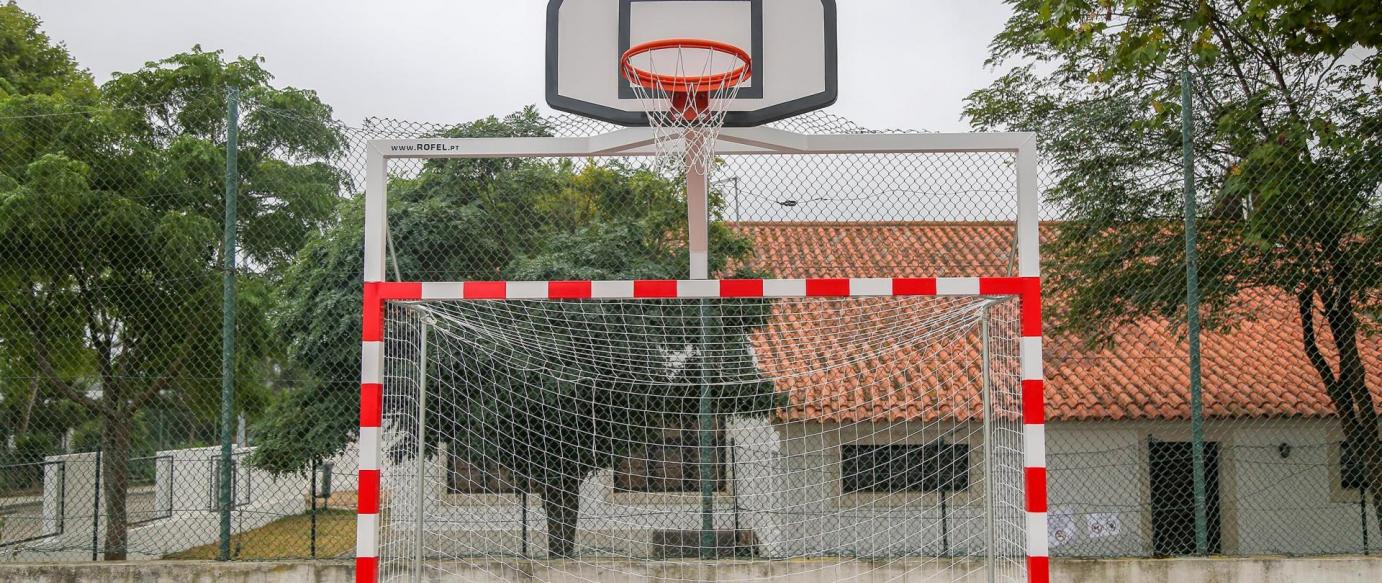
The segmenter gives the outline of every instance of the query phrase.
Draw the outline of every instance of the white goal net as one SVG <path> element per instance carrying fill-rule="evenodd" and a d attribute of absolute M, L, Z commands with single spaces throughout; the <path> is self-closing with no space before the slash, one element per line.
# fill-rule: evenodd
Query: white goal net
<path fill-rule="evenodd" d="M 656 559 L 659 581 L 692 580 L 706 559 L 718 559 L 717 581 L 761 579 L 766 572 L 725 570 L 723 560 L 816 557 L 814 561 L 747 563 L 800 571 L 831 569 L 832 580 L 1017 581 L 1026 580 L 1019 307 L 1015 296 L 968 296 L 434 300 L 387 302 L 383 322 L 384 359 L 378 528 L 379 581 L 433 581 L 464 572 L 506 581 L 516 559 L 531 558 L 564 581 L 616 581 L 641 562 L 610 561 L 617 558 Z"/>

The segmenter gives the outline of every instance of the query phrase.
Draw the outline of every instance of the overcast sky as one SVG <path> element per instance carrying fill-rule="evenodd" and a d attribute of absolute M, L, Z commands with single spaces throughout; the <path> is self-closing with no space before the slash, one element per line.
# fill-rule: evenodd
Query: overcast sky
<path fill-rule="evenodd" d="M 334 0 L 237 0 L 233 2 L 205 0 L 19 0 L 20 7 L 39 16 L 48 35 L 65 43 L 76 59 L 103 83 L 113 72 L 134 70 L 147 61 L 162 58 L 199 44 L 205 49 L 224 49 L 228 55 L 262 55 L 277 84 L 317 90 L 342 120 L 354 125 L 367 116 L 394 117 L 421 121 L 452 122 L 508 112 L 543 100 L 544 0 Z M 998 0 L 839 0 L 840 96 L 830 111 L 869 127 L 958 131 L 968 129 L 961 117 L 962 98 L 998 75 L 983 66 L 989 41 L 1000 29 L 1010 11 Z"/>

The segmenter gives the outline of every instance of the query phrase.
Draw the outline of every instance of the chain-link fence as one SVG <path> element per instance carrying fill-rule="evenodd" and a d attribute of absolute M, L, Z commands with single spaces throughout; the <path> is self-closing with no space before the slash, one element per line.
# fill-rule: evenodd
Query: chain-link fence
<path fill-rule="evenodd" d="M 1250 95 L 1212 70 L 1167 81 L 1185 92 L 1165 111 L 1183 130 L 1140 141 L 1114 135 L 1079 154 L 1058 145 L 1045 195 L 1054 219 L 1044 252 L 1056 334 L 1048 339 L 1048 376 L 1053 398 L 1048 413 L 1057 421 L 1049 435 L 1052 555 L 1081 556 L 1376 554 L 1379 542 L 1378 478 L 1382 476 L 1378 413 L 1382 398 L 1382 340 L 1377 334 L 1382 168 L 1379 164 L 1376 122 L 1364 122 L 1367 109 L 1321 99 L 1304 113 L 1266 94 Z M 1129 127 L 1118 111 L 1090 107 L 1091 127 Z M 1329 125 L 1351 119 L 1357 124 L 1344 130 Z M 1096 174 L 1109 182 L 1087 182 Z"/>
<path fill-rule="evenodd" d="M 82 105 L 21 95 L 0 100 L 0 557 L 23 560 L 215 558 L 224 549 L 232 559 L 345 557 L 354 551 L 363 185 L 365 141 L 376 138 L 591 135 L 614 129 L 590 120 L 527 111 L 466 124 L 430 124 L 378 118 L 345 127 L 313 95 L 246 80 L 240 86 L 235 178 L 237 250 L 230 483 L 222 487 L 223 228 L 228 123 L 225 91 L 198 90 L 151 72 L 121 77 Z M 1195 110 L 1201 316 L 1200 382 L 1192 383 L 1187 335 L 1181 152 L 1169 150 L 1153 172 L 1108 175 L 1107 186 L 1127 198 L 1095 209 L 1070 193 L 1090 179 L 1059 159 L 1047 164 L 1045 230 L 1048 307 L 1055 332 L 1046 338 L 1050 536 L 1053 556 L 1155 556 L 1205 552 L 1237 555 L 1367 553 L 1382 543 L 1377 516 L 1382 457 L 1376 412 L 1382 400 L 1382 342 L 1376 334 L 1382 172 L 1375 143 L 1353 149 L 1315 142 L 1288 163 L 1243 157 L 1217 134 L 1222 120 L 1209 93 Z M 742 156 L 718 160 L 713 186 L 712 272 L 748 267 L 784 277 L 1004 275 L 1014 272 L 1010 157 L 956 154 L 880 165 L 852 156 Z M 685 209 L 649 207 L 646 221 L 591 233 L 609 212 L 574 194 L 610 179 L 581 161 L 535 166 L 507 160 L 396 163 L 390 170 L 390 277 L 408 280 L 597 278 L 610 270 L 608 252 L 657 243 L 684 219 Z M 453 463 L 440 483 L 500 498 L 495 504 L 529 508 L 501 471 Z M 777 124 L 787 130 L 818 134 L 868 131 L 840 118 L 819 112 Z M 669 440 L 657 481 L 644 475 L 638 485 L 671 483 L 678 448 Z M 1151 315 L 1116 317 L 1129 298 L 1154 305 Z M 724 516 L 736 516 L 754 501 L 717 497 Z M 858 554 L 886 556 L 928 552 L 890 547 L 885 541 Z M 555 234 L 578 239 L 559 253 L 541 245 Z M 525 538 L 500 552 L 542 556 Z M 948 179 L 933 181 L 917 169 L 946 167 Z M 1065 327 L 1062 323 L 1105 317 L 1103 326 Z M 680 277 L 683 262 L 669 261 L 662 277 Z M 802 555 L 852 552 L 826 544 Z M 1195 408 L 1202 410 L 1203 431 L 1191 430 Z M 1143 189 L 1123 188 L 1115 179 L 1146 182 Z"/>
<path fill-rule="evenodd" d="M 223 297 L 222 231 L 226 169 L 227 94 L 147 70 L 107 83 L 99 98 L 59 99 L 44 95 L 13 95 L 0 100 L 0 176 L 4 286 L 0 296 L 0 366 L 4 379 L 0 396 L 0 556 L 36 560 L 111 558 L 215 557 L 220 536 L 220 501 Z M 237 288 L 232 429 L 236 443 L 228 498 L 234 534 L 270 527 L 284 535 L 266 548 L 286 556 L 309 556 L 315 540 L 326 557 L 348 552 L 351 544 L 331 540 L 351 537 L 350 502 L 309 485 L 335 476 L 307 460 L 298 473 L 272 476 L 245 463 L 255 426 L 274 402 L 304 382 L 281 357 L 281 343 L 271 326 L 276 281 L 307 238 L 335 220 L 334 210 L 346 190 L 346 173 L 332 162 L 345 156 L 348 134 L 309 93 L 271 89 L 247 77 L 239 103 Z M 234 554 L 255 543 L 248 536 L 231 541 Z M 342 459 L 332 466 L 341 477 L 355 469 Z"/>

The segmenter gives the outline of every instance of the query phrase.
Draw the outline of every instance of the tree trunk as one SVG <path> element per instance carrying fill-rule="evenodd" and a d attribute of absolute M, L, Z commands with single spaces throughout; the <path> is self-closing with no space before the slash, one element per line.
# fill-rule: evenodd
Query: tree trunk
<path fill-rule="evenodd" d="M 578 474 L 554 477 L 543 483 L 541 492 L 548 530 L 548 550 L 549 558 L 570 558 L 574 556 L 576 532 L 579 513 L 579 488 L 581 480 Z"/>
<path fill-rule="evenodd" d="M 27 402 L 14 435 L 21 436 L 27 434 L 30 423 L 32 418 L 32 414 L 36 404 L 41 386 L 39 377 L 36 373 L 31 379 L 29 385 L 30 390 Z"/>
<path fill-rule="evenodd" d="M 103 511 L 106 521 L 104 541 L 104 560 L 118 561 L 126 559 L 128 522 L 127 513 L 127 504 L 132 415 L 117 409 L 116 413 L 104 416 L 102 430 L 101 476 L 104 499 Z"/>
<path fill-rule="evenodd" d="M 1373 510 L 1378 523 L 1382 525 L 1382 435 L 1376 403 L 1366 385 L 1366 371 L 1358 342 L 1358 319 L 1350 293 L 1345 285 L 1324 294 L 1325 314 L 1339 360 L 1336 389 L 1330 392 L 1338 409 L 1345 435 L 1361 458 L 1367 490 L 1373 497 Z M 1327 387 L 1330 379 L 1325 379 Z"/>

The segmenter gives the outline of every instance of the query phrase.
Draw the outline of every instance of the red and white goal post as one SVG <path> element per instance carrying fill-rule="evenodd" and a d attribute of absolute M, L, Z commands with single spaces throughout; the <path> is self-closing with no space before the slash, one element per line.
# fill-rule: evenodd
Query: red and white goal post
<path fill-rule="evenodd" d="M 493 568 L 472 558 L 477 555 L 506 555 L 484 546 L 501 538 L 472 531 L 440 535 L 425 524 L 431 514 L 442 515 L 435 490 L 451 492 L 436 472 L 450 472 L 452 466 L 424 459 L 449 455 L 427 447 L 435 437 L 409 441 L 409 431 L 446 431 L 444 419 L 426 420 L 423 399 L 434 395 L 422 380 L 457 383 L 444 389 L 452 395 L 483 388 L 465 384 L 469 365 L 460 356 L 476 349 L 467 336 L 498 334 L 504 323 L 528 324 L 526 312 L 546 310 L 559 315 L 566 305 L 588 302 L 613 302 L 625 305 L 641 302 L 703 302 L 756 301 L 770 311 L 782 301 L 806 319 L 818 318 L 827 337 L 783 341 L 792 349 L 817 350 L 853 332 L 840 329 L 857 320 L 839 314 L 873 310 L 887 315 L 863 342 L 870 346 L 910 343 L 918 354 L 939 358 L 972 353 L 980 319 L 984 319 L 983 363 L 961 365 L 953 370 L 984 370 L 983 404 L 976 391 L 950 397 L 929 392 L 927 398 L 937 400 L 934 410 L 958 411 L 968 407 L 983 414 L 969 414 L 964 426 L 974 442 L 988 448 L 995 439 L 982 432 L 1002 430 L 1003 412 L 993 408 L 987 383 L 997 360 L 990 353 L 986 300 L 1011 300 L 1013 307 L 1013 377 L 1017 388 L 1010 399 L 1014 457 L 989 452 L 963 464 L 1009 464 L 1015 478 L 1012 490 L 1021 520 L 1005 525 L 996 492 L 1005 487 L 998 467 L 983 469 L 983 502 L 963 506 L 971 513 L 941 525 L 945 549 L 935 553 L 932 546 L 900 552 L 939 578 L 961 579 L 967 568 L 962 561 L 994 562 L 1009 561 L 1000 573 L 1001 579 L 1043 582 L 1049 580 L 1042 349 L 1041 289 L 1039 271 L 1035 148 L 1031 134 L 877 134 L 805 136 L 768 128 L 729 128 L 720 137 L 719 154 L 769 155 L 782 153 L 875 154 L 969 152 L 1011 152 L 1016 162 L 1015 275 L 1000 277 L 956 277 L 586 281 L 487 281 L 443 282 L 387 281 L 385 268 L 387 229 L 385 198 L 388 160 L 396 158 L 459 158 L 641 156 L 651 153 L 646 129 L 629 129 L 587 138 L 486 138 L 371 141 L 367 171 L 364 290 L 359 445 L 360 453 L 356 580 L 363 583 L 385 580 L 409 580 L 423 571 L 423 561 L 473 563 L 471 568 Z M 861 526 L 898 516 L 898 508 L 923 515 L 935 508 L 933 495 L 940 493 L 941 521 L 945 522 L 946 495 L 961 495 L 951 482 L 961 476 L 968 483 L 971 470 L 944 470 L 938 479 L 933 459 L 927 467 L 931 475 L 901 480 L 917 492 L 862 498 L 863 486 L 839 486 L 841 461 L 830 461 L 819 467 L 779 467 L 759 474 L 796 480 L 760 494 L 736 494 L 761 503 L 781 505 L 767 509 L 782 513 L 801 504 L 781 501 L 786 496 L 832 486 L 831 508 L 843 508 L 848 498 L 853 512 L 873 511 L 869 519 L 854 523 L 836 517 L 837 539 L 827 543 L 799 532 L 807 522 L 777 523 L 777 538 L 787 542 L 772 550 L 758 550 L 765 556 L 783 557 L 831 554 L 841 548 L 839 541 L 873 544 L 881 535 L 857 532 Z M 834 429 L 833 455 L 842 455 L 839 435 L 866 436 L 860 443 L 882 444 L 899 430 L 907 437 L 932 439 L 937 432 L 964 437 L 956 420 L 919 416 L 914 427 L 901 420 L 882 429 L 855 423 L 852 430 Z M 798 415 L 783 439 L 781 459 L 819 457 L 827 453 L 826 445 L 803 445 L 821 439 L 822 432 L 808 428 Z M 621 530 L 592 528 L 590 548 L 606 549 L 610 554 L 642 556 L 632 547 L 607 550 L 634 541 L 632 522 L 619 522 L 626 515 L 610 514 Z M 390 427 L 389 383 L 403 381 L 419 394 L 405 406 L 418 408 L 413 424 Z M 425 325 L 420 348 L 412 338 L 390 338 L 393 307 L 423 306 L 425 314 L 414 322 L 398 315 L 397 324 L 410 331 Z M 877 470 L 882 454 L 875 451 L 853 461 L 856 480 Z M 529 529 L 541 530 L 540 519 L 530 519 L 526 500 L 522 505 L 523 555 L 542 557 L 541 553 L 529 553 Z M 759 322 L 709 338 L 726 346 L 764 326 Z M 1014 528 L 1018 557 L 995 545 L 995 529 Z M 717 503 L 708 499 L 687 514 L 709 526 L 720 518 L 706 517 Z M 834 372 L 835 365 L 827 363 L 822 370 L 764 375 L 770 381 Z M 905 378 L 918 374 L 944 375 L 949 368 L 917 363 Z M 934 304 L 920 318 L 906 301 L 952 301 L 956 303 Z M 412 373 L 390 372 L 390 367 L 406 366 L 409 358 L 419 359 Z M 434 334 L 442 356 L 427 355 L 429 334 Z M 670 515 L 681 510 L 675 504 L 648 511 Z M 604 468 L 586 476 L 617 474 L 623 470 Z M 603 500 L 607 507 L 617 507 L 616 496 Z M 385 364 L 394 352 L 402 364 Z M 761 355 L 748 355 L 757 369 Z M 441 379 L 426 379 L 435 367 Z M 407 521 L 387 518 L 391 510 Z M 831 475 L 831 486 L 816 475 Z M 769 546 L 767 535 L 754 543 Z M 412 458 L 408 452 L 414 442 L 418 447 Z M 789 431 L 818 431 L 809 436 Z M 736 528 L 741 508 L 735 503 Z M 436 358 L 457 359 L 439 365 Z M 470 437 L 450 435 L 450 439 L 461 441 Z M 446 341 L 456 344 L 448 355 Z M 940 450 L 919 448 L 928 455 Z M 653 326 L 646 321 L 631 326 Z M 402 352 L 390 347 L 396 341 Z"/>

